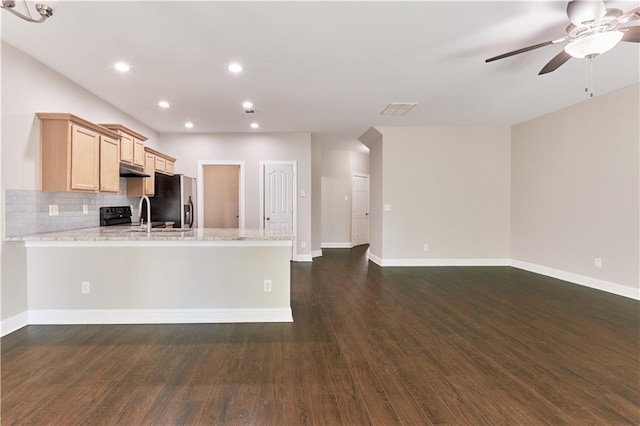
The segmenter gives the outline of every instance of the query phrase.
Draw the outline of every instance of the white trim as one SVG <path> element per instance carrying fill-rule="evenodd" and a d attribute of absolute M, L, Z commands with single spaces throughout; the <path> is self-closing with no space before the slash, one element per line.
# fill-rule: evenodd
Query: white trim
<path fill-rule="evenodd" d="M 30 310 L 28 314 L 29 324 L 47 325 L 78 324 L 141 324 L 164 323 L 232 323 L 271 322 L 293 322 L 292 312 L 290 308 L 243 308 L 241 309 L 82 309 L 60 310 Z"/>
<path fill-rule="evenodd" d="M 502 258 L 482 258 L 476 259 L 468 258 L 434 259 L 436 258 L 400 259 L 382 259 L 370 253 L 369 257 L 373 262 L 383 267 L 417 267 L 440 266 L 510 266 L 510 259 Z"/>
<path fill-rule="evenodd" d="M 26 311 L 3 320 L 0 325 L 0 334 L 2 337 L 7 335 L 19 329 L 28 325 L 28 312 Z"/>
<path fill-rule="evenodd" d="M 369 250 L 368 258 L 374 263 L 382 267 L 384 262 L 383 263 L 383 259 L 378 256 L 374 254 Z"/>
<path fill-rule="evenodd" d="M 323 255 L 322 250 L 321 248 L 320 250 L 316 250 L 311 252 L 311 254 L 312 258 L 321 257 Z"/>
<path fill-rule="evenodd" d="M 197 189 L 197 223 L 197 228 L 204 228 L 204 166 L 215 165 L 238 165 L 240 169 L 239 186 L 239 228 L 241 229 L 245 228 L 245 162 L 242 160 L 225 160 L 221 161 L 217 160 L 199 160 L 198 163 L 197 179 L 196 183 Z"/>
<path fill-rule="evenodd" d="M 576 284 L 630 298 L 640 301 L 640 289 L 619 284 L 598 279 L 565 271 L 513 259 L 511 259 L 511 266 L 516 268 L 570 282 Z"/>
<path fill-rule="evenodd" d="M 86 247 L 111 248 L 118 247 L 162 247 L 166 248 L 175 247 L 274 247 L 278 246 L 283 247 L 291 247 L 294 241 L 290 240 L 154 240 L 145 241 L 143 240 L 105 240 L 83 241 L 25 241 L 25 247 L 29 248 L 36 247 L 56 247 L 63 248 Z"/>
<path fill-rule="evenodd" d="M 297 257 L 296 261 L 299 262 L 312 262 L 313 260 L 312 255 L 310 254 L 299 254 Z"/>
<path fill-rule="evenodd" d="M 324 242 L 322 243 L 321 244 L 321 248 L 334 249 L 342 249 L 347 248 L 345 249 L 350 249 L 354 247 L 352 243 L 353 242 Z"/>
<path fill-rule="evenodd" d="M 260 229 L 264 229 L 264 178 L 264 170 L 266 165 L 291 165 L 293 173 L 292 191 L 293 193 L 293 222 L 292 227 L 294 238 L 294 242 L 292 248 L 292 261 L 298 261 L 297 236 L 298 234 L 297 223 L 298 201 L 297 186 L 298 177 L 297 172 L 297 161 L 279 161 L 261 160 L 259 163 L 259 203 L 258 222 L 260 225 Z"/>

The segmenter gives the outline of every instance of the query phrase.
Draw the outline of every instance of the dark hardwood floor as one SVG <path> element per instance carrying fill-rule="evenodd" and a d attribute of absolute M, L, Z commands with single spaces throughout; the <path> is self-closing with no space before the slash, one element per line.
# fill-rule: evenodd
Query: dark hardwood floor
<path fill-rule="evenodd" d="M 292 264 L 292 288 L 293 324 L 207 324 L 71 326 L 28 326 L 1 339 L 1 424 L 99 424 L 306 425 L 395 425 L 454 424 L 479 425 L 640 424 L 640 302 L 507 267 L 480 267 L 380 268 L 366 261 L 364 248 L 349 250 L 327 250 L 311 264 Z"/>

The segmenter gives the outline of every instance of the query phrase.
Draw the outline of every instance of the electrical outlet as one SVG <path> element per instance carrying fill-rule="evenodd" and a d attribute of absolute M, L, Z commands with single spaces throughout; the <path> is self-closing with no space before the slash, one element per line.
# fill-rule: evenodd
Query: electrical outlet
<path fill-rule="evenodd" d="M 345 202 L 346 201 L 350 200 L 349 199 L 349 198 L 346 194 L 344 197 Z"/>
<path fill-rule="evenodd" d="M 59 213 L 59 206 L 56 204 L 52 204 L 50 205 L 49 206 L 49 216 L 57 216 Z"/>
<path fill-rule="evenodd" d="M 602 259 L 600 258 L 595 258 L 594 261 L 594 266 L 597 268 L 602 268 Z"/>
<path fill-rule="evenodd" d="M 88 212 L 88 206 L 87 204 L 83 204 L 83 214 L 86 214 L 84 215 L 88 214 L 89 210 Z"/>
<path fill-rule="evenodd" d="M 306 243 L 307 242 L 303 241 L 301 243 L 301 248 L 306 248 Z"/>
<path fill-rule="evenodd" d="M 264 280 L 264 292 L 271 292 L 272 290 L 272 281 L 270 280 Z"/>
<path fill-rule="evenodd" d="M 90 282 L 88 281 L 82 281 L 81 284 L 81 293 L 84 294 L 90 294 Z"/>
<path fill-rule="evenodd" d="M 428 244 L 424 244 L 423 247 L 423 251 L 425 252 L 429 251 L 429 246 Z"/>
<path fill-rule="evenodd" d="M 306 197 L 306 192 L 305 190 L 301 190 L 301 197 Z"/>

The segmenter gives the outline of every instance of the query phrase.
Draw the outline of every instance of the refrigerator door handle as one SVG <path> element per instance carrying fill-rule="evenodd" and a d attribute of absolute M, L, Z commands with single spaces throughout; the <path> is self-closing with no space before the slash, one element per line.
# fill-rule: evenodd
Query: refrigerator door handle
<path fill-rule="evenodd" d="M 193 227 L 194 217 L 194 204 L 191 198 L 191 196 L 189 196 L 189 198 L 188 202 L 190 207 L 189 208 L 190 212 L 189 217 L 189 227 L 191 228 Z"/>

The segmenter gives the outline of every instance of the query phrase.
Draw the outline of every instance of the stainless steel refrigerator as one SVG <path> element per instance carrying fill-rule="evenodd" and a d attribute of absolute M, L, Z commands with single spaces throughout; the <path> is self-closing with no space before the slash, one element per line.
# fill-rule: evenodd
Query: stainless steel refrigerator
<path fill-rule="evenodd" d="M 155 195 L 150 197 L 151 207 L 151 220 L 154 222 L 174 222 L 174 228 L 186 228 L 197 227 L 196 214 L 197 209 L 196 198 L 196 179 L 191 177 L 178 174 L 171 176 L 156 173 L 155 178 Z"/>

